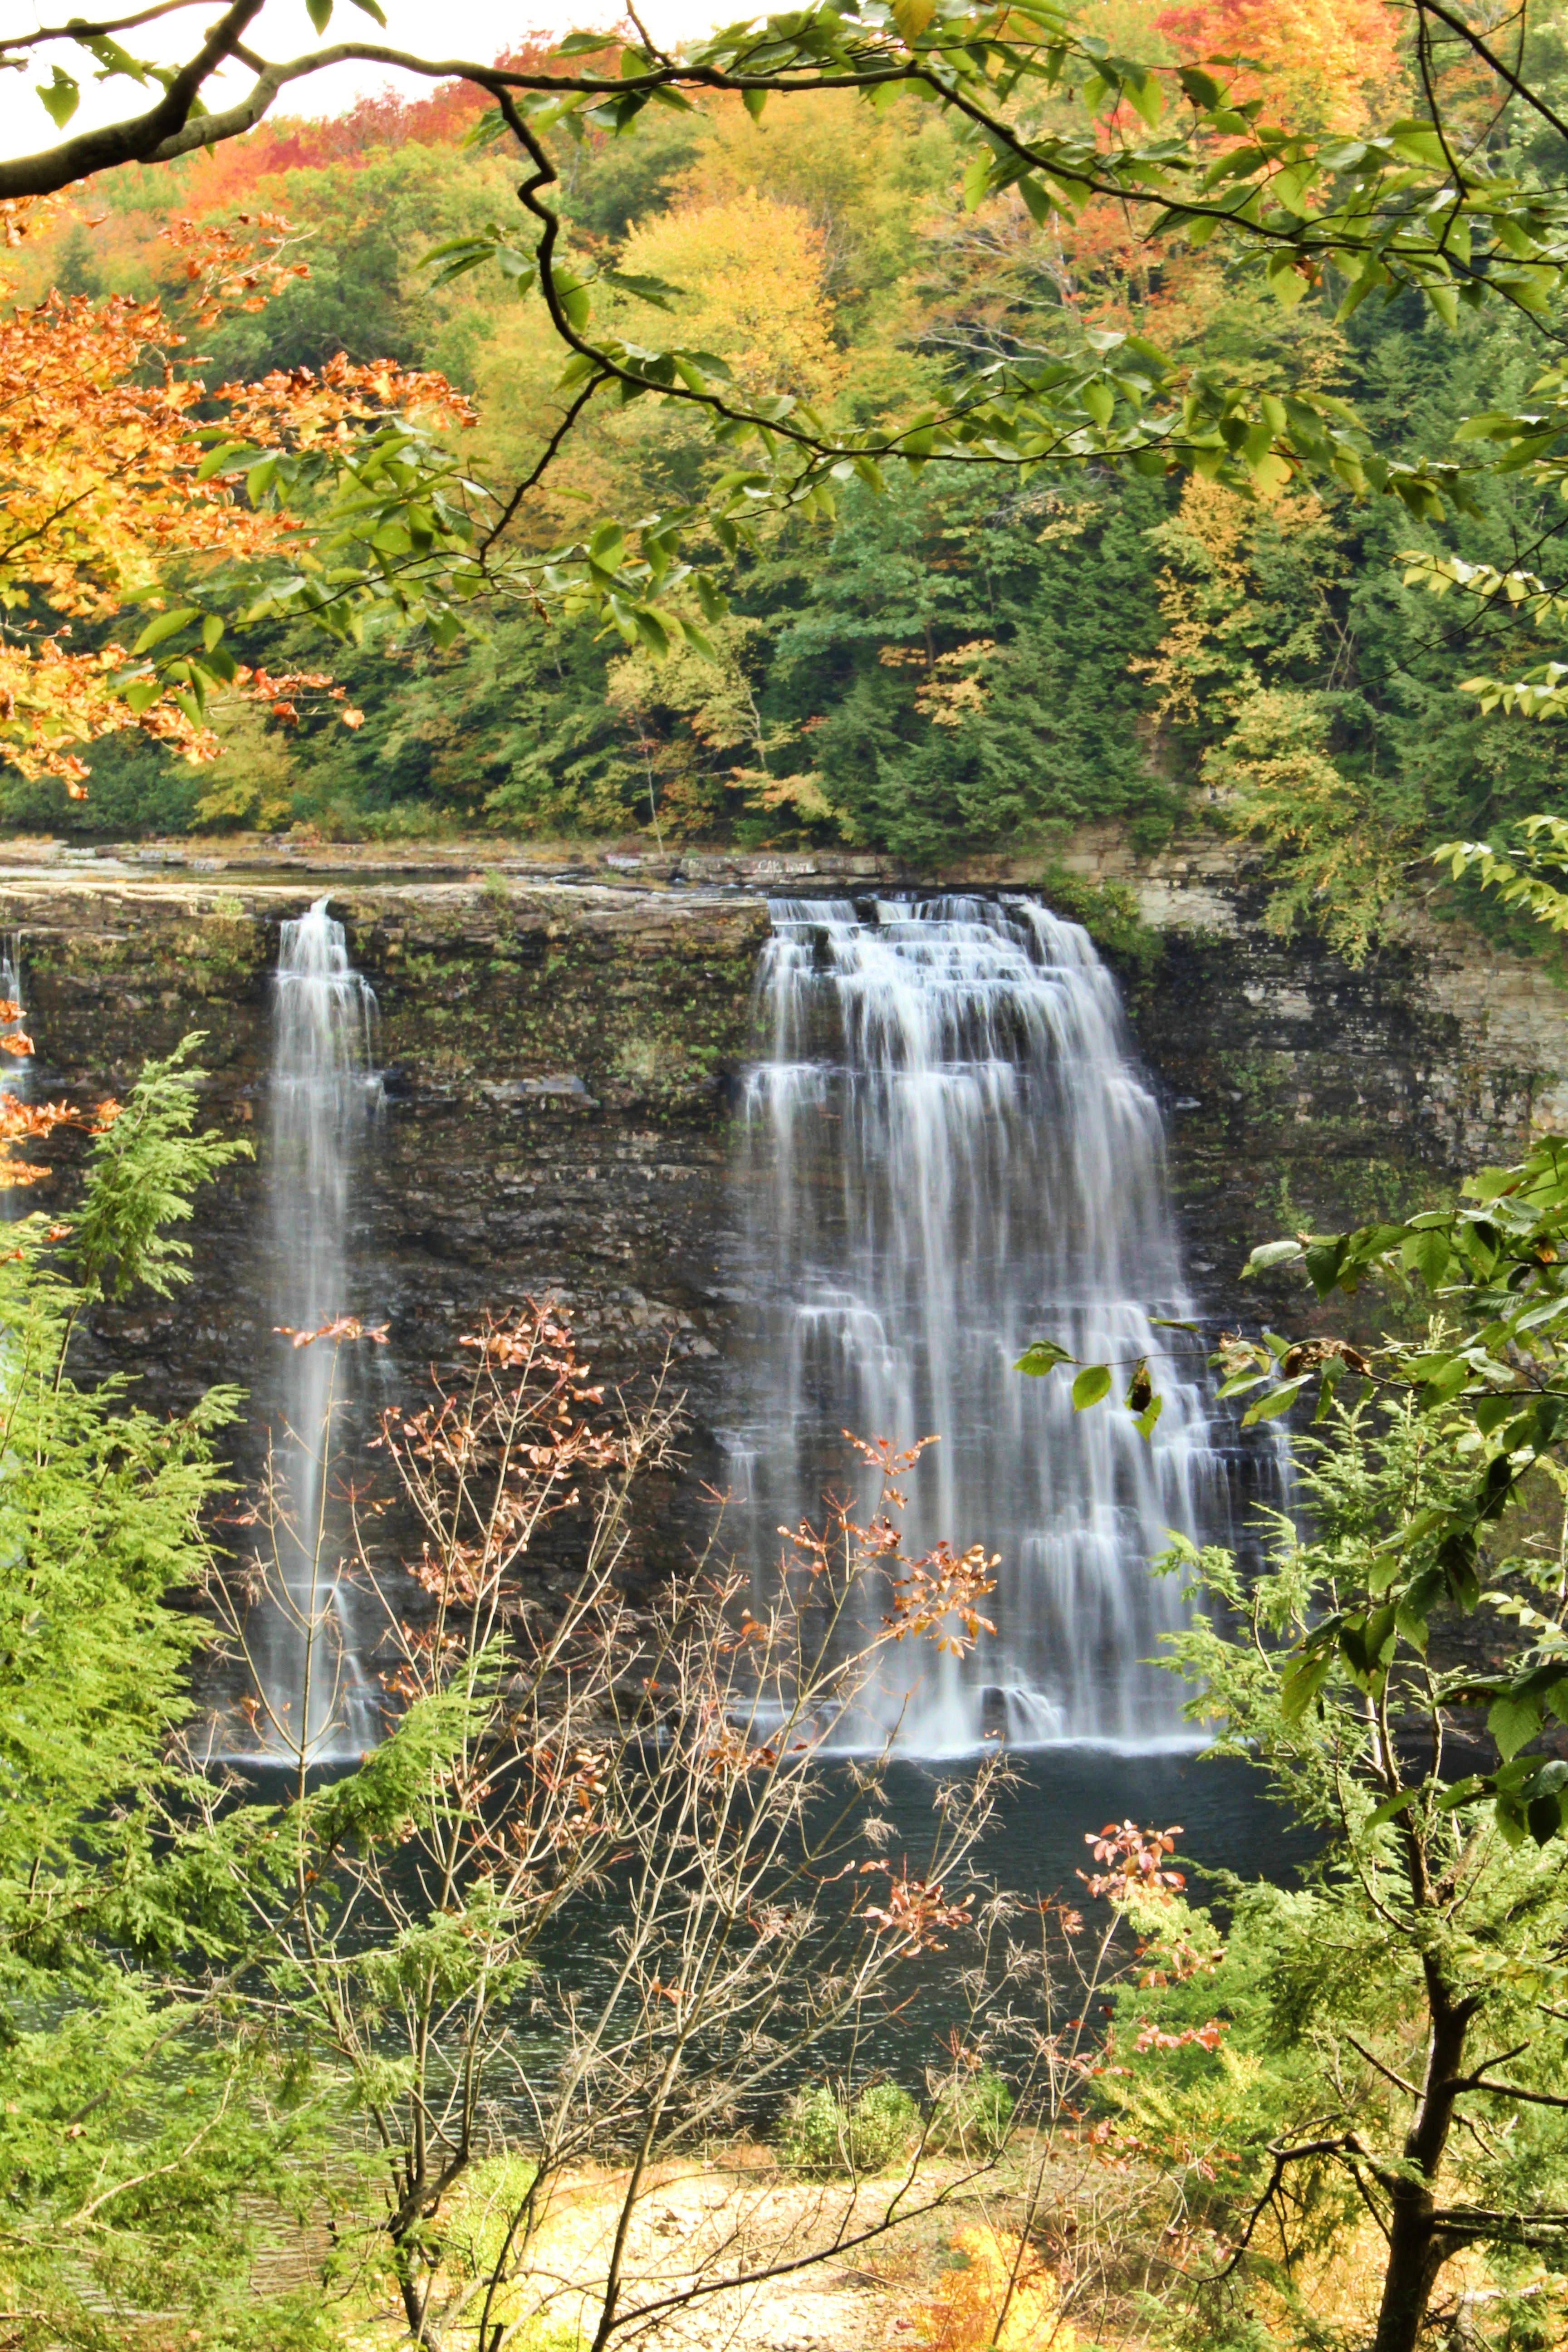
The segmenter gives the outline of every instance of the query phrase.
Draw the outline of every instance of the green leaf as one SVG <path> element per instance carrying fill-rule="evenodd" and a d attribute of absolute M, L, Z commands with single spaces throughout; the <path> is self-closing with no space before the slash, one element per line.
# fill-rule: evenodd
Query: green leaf
<path fill-rule="evenodd" d="M 1046 1339 L 1032 1343 L 1014 1364 L 1012 1369 L 1036 1377 L 1045 1376 L 1059 1366 L 1075 1360 L 1068 1350 L 1054 1340 Z"/>
<path fill-rule="evenodd" d="M 142 654 L 174 635 L 191 623 L 204 617 L 197 607 L 178 607 L 154 617 L 139 636 L 132 650 L 137 654 Z"/>
<path fill-rule="evenodd" d="M 1074 1410 L 1081 1411 L 1099 1402 L 1110 1392 L 1113 1379 L 1109 1366 L 1102 1364 L 1087 1365 L 1079 1371 L 1073 1383 L 1071 1394 Z"/>
<path fill-rule="evenodd" d="M 1179 68 L 1177 78 L 1184 93 L 1192 103 L 1201 110 L 1213 109 L 1220 103 L 1223 95 L 1220 86 L 1208 73 L 1194 65 Z"/>
<path fill-rule="evenodd" d="M 251 445 L 243 442 L 223 441 L 208 451 L 197 467 L 195 478 L 198 481 L 205 481 L 233 466 L 236 460 L 246 456 Z"/>
<path fill-rule="evenodd" d="M 1243 1280 L 1278 1265 L 1295 1261 L 1302 1256 L 1302 1245 L 1294 1240 L 1278 1240 L 1257 1247 L 1253 1250 L 1242 1270 Z"/>
<path fill-rule="evenodd" d="M 1540 1846 L 1544 1846 L 1564 1828 L 1564 1798 L 1553 1794 L 1532 1799 L 1526 1809 L 1526 1818 L 1531 1833 Z"/>
<path fill-rule="evenodd" d="M 47 85 L 37 86 L 37 94 L 58 129 L 63 129 L 74 114 L 79 103 L 79 85 L 56 63 L 52 69 L 52 81 Z"/>
<path fill-rule="evenodd" d="M 307 12 L 313 27 L 318 35 L 324 33 L 331 20 L 332 11 L 333 0 L 306 0 Z"/>
<path fill-rule="evenodd" d="M 1426 1790 L 1425 1784 L 1417 1788 L 1402 1791 L 1383 1801 L 1374 1810 L 1368 1820 L 1367 1828 L 1375 1828 L 1392 1820 L 1406 1810 Z"/>
<path fill-rule="evenodd" d="M 683 295 L 687 289 L 653 276 L 634 275 L 605 268 L 600 274 L 603 280 L 643 301 L 668 311 L 672 308 L 674 299 Z"/>
<path fill-rule="evenodd" d="M 900 32 L 906 43 L 913 43 L 930 24 L 934 15 L 934 0 L 893 0 L 893 15 Z"/>
<path fill-rule="evenodd" d="M 605 571 L 613 572 L 618 569 L 625 551 L 625 532 L 615 521 L 606 521 L 599 526 L 589 541 L 588 552 L 591 562 Z"/>
<path fill-rule="evenodd" d="M 1304 1252 L 1304 1267 L 1319 1297 L 1326 1297 L 1336 1286 L 1348 1246 L 1348 1237 L 1338 1236 L 1325 1242 L 1316 1242 L 1307 1246 Z"/>
<path fill-rule="evenodd" d="M 568 270 L 557 268 L 552 271 L 552 283 L 557 299 L 571 327 L 579 334 L 589 324 L 592 314 L 591 299 L 585 284 Z"/>
<path fill-rule="evenodd" d="M 1280 1709 L 1283 1719 L 1288 1723 L 1299 1721 L 1326 1682 L 1332 1666 L 1332 1654 L 1324 1650 L 1307 1654 L 1287 1669 L 1280 1682 Z"/>
<path fill-rule="evenodd" d="M 1304 1375 L 1275 1389 L 1251 1405 L 1243 1416 L 1242 1427 L 1251 1426 L 1261 1420 L 1274 1417 L 1289 1410 L 1308 1382 Z"/>
<path fill-rule="evenodd" d="M 1400 1251 L 1402 1262 L 1420 1274 L 1429 1287 L 1436 1287 L 1447 1273 L 1453 1255 L 1447 1234 L 1436 1227 L 1412 1234 Z"/>
<path fill-rule="evenodd" d="M 1488 1713 L 1488 1727 L 1504 1760 L 1510 1761 L 1529 1741 L 1539 1734 L 1542 1722 L 1542 1711 L 1539 1704 L 1507 1694 L 1494 1701 Z"/>
<path fill-rule="evenodd" d="M 1129 73 L 1123 82 L 1123 93 L 1131 101 L 1144 123 L 1151 129 L 1156 124 L 1163 110 L 1163 91 L 1157 74 L 1149 69 L 1141 75 Z"/>
<path fill-rule="evenodd" d="M 1150 1441 L 1163 1408 L 1164 1397 L 1157 1394 L 1151 1401 L 1147 1407 L 1134 1418 L 1133 1426 L 1145 1441 Z"/>

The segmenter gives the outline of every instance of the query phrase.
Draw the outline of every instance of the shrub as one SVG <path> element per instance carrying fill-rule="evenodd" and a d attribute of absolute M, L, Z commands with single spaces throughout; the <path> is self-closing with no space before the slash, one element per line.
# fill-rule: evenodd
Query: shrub
<path fill-rule="evenodd" d="M 476 2163 L 458 2187 L 445 2213 L 442 2233 L 444 2260 L 455 2276 L 474 2280 L 487 2277 L 502 2253 L 513 2217 L 527 2196 L 539 2168 L 532 2160 L 508 2151 Z"/>
<path fill-rule="evenodd" d="M 935 2101 L 928 2144 L 938 2149 L 956 2151 L 967 2156 L 994 2156 L 1005 2146 L 1015 2103 L 1012 2094 L 1004 2079 L 991 2068 L 984 2068 L 965 2083 L 948 2083 Z"/>
<path fill-rule="evenodd" d="M 906 2154 L 921 2130 L 919 2109 L 909 2094 L 894 2083 L 875 2084 L 852 2102 L 845 2102 L 826 2084 L 814 2085 L 796 2095 L 788 2110 L 780 2135 L 779 2148 L 784 2163 L 810 2174 L 878 2173 Z"/>
<path fill-rule="evenodd" d="M 922 2342 L 935 2352 L 1074 2352 L 1079 2340 L 1072 2326 L 1061 2316 L 1057 2278 L 1016 2235 L 984 2225 L 961 2231 L 952 2242 L 959 2262 L 938 2277 L 935 2299 L 921 2310 L 916 2323 Z"/>

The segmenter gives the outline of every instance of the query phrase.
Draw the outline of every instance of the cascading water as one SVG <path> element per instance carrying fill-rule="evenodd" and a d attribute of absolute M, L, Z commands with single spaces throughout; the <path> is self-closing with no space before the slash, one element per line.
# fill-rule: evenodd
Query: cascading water
<path fill-rule="evenodd" d="M 927 1662 L 912 1692 L 889 1692 L 903 1747 L 921 1754 L 958 1753 L 994 1732 L 1019 1745 L 1071 1739 L 1147 1745 L 1180 1739 L 1179 1703 L 1170 1677 L 1147 1663 L 1181 1614 L 1174 1586 L 1147 1572 L 1171 1531 L 1223 1534 L 1227 1519 L 1225 1470 L 1210 1442 L 1203 1390 L 1172 1360 L 1152 1317 L 1191 1318 L 1166 1193 L 1162 1116 L 1131 1061 L 1116 986 L 1083 929 L 1027 901 L 948 898 L 915 903 L 777 900 L 758 988 L 765 1055 L 747 1078 L 742 1171 L 751 1287 L 760 1301 L 752 1416 L 733 1433 L 733 1476 L 759 1559 L 777 1556 L 776 1534 L 845 1477 L 841 1430 L 899 1441 L 939 1433 L 911 1482 L 911 1541 L 983 1542 L 1003 1559 L 990 1610 L 998 1631 L 966 1659 Z M 1143 1357 L 1165 1402 L 1151 1444 L 1117 1403 L 1075 1414 L 1066 1374 L 1034 1380 L 1010 1369 L 1029 1340 L 1050 1336 L 1084 1360 L 1111 1363 L 1120 1390 Z"/>
<path fill-rule="evenodd" d="M 374 995 L 349 961 L 345 934 L 321 898 L 301 918 L 283 922 L 275 989 L 268 1161 L 272 1320 L 286 1332 L 312 1333 L 348 1310 L 350 1208 L 355 1164 L 382 1088 L 374 1063 Z M 374 1689 L 356 1637 L 353 1589 L 342 1573 L 343 1528 L 331 1465 L 352 1351 L 321 1341 L 300 1346 L 279 1336 L 279 1421 L 273 1435 L 273 1474 L 277 1495 L 270 1593 L 251 1633 L 251 1648 L 269 1717 L 263 1746 L 271 1752 L 297 1751 L 301 1738 L 311 1761 L 360 1751 L 381 1735 Z"/>

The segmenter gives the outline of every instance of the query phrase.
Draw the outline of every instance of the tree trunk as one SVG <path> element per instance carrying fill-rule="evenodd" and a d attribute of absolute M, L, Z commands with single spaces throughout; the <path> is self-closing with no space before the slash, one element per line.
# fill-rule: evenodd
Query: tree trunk
<path fill-rule="evenodd" d="M 1394 2187 L 1388 2257 L 1373 2352 L 1415 2352 L 1424 2327 L 1433 2289 L 1447 2252 L 1431 2221 L 1435 2203 L 1429 2187 L 1411 2181 L 1401 2181 Z"/>
<path fill-rule="evenodd" d="M 1416 2352 L 1436 2277 L 1450 2250 L 1434 2221 L 1436 2187 L 1452 2126 L 1468 2026 L 1479 2002 L 1474 1998 L 1454 2000 L 1435 1962 L 1425 1962 L 1431 2030 L 1425 2082 L 1403 2149 L 1408 2173 L 1385 2181 L 1391 2201 L 1389 2253 L 1373 2352 Z"/>

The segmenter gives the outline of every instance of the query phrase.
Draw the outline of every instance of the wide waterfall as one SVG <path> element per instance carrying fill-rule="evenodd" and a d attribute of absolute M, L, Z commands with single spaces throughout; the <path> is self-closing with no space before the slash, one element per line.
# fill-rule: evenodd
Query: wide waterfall
<path fill-rule="evenodd" d="M 914 1690 L 889 1692 L 901 1745 L 919 1754 L 954 1754 L 995 1733 L 1019 1745 L 1077 1739 L 1152 1746 L 1181 1738 L 1176 1688 L 1150 1661 L 1181 1613 L 1175 1585 L 1148 1573 L 1173 1528 L 1193 1537 L 1226 1529 L 1226 1477 L 1210 1439 L 1198 1353 L 1174 1358 L 1155 1318 L 1192 1315 L 1167 1197 L 1161 1110 L 1132 1060 L 1116 987 L 1084 929 L 1026 900 L 947 897 L 917 903 L 778 900 L 758 987 L 763 1056 L 748 1074 L 742 1169 L 751 1293 L 760 1303 L 749 1411 L 733 1433 L 732 1480 L 759 1559 L 777 1557 L 777 1533 L 847 1477 L 843 1429 L 868 1437 L 941 1437 L 913 1475 L 909 1525 L 913 1544 L 983 1542 L 1001 1557 L 994 1636 L 965 1659 L 924 1662 Z M 1034 1338 L 1055 1337 L 1081 1360 L 1111 1363 L 1120 1391 L 1144 1358 L 1165 1402 L 1150 1443 L 1116 1400 L 1075 1414 L 1067 1374 L 1031 1379 L 1010 1368 Z"/>
<path fill-rule="evenodd" d="M 355 1350 L 294 1341 L 351 1310 L 348 1229 L 355 1166 L 381 1087 L 374 1060 L 374 993 L 350 964 L 344 931 L 321 898 L 301 918 L 283 922 L 274 997 L 274 1036 L 267 1157 L 272 1322 L 279 1328 L 278 1422 L 272 1439 L 273 1525 L 267 1564 L 269 1591 L 253 1617 L 249 1638 L 265 1702 L 263 1747 L 271 1753 L 297 1752 L 301 1738 L 311 1760 L 358 1752 L 381 1736 L 376 1694 L 355 1636 L 355 1594 L 345 1574 L 342 1472 L 333 1473 Z"/>

